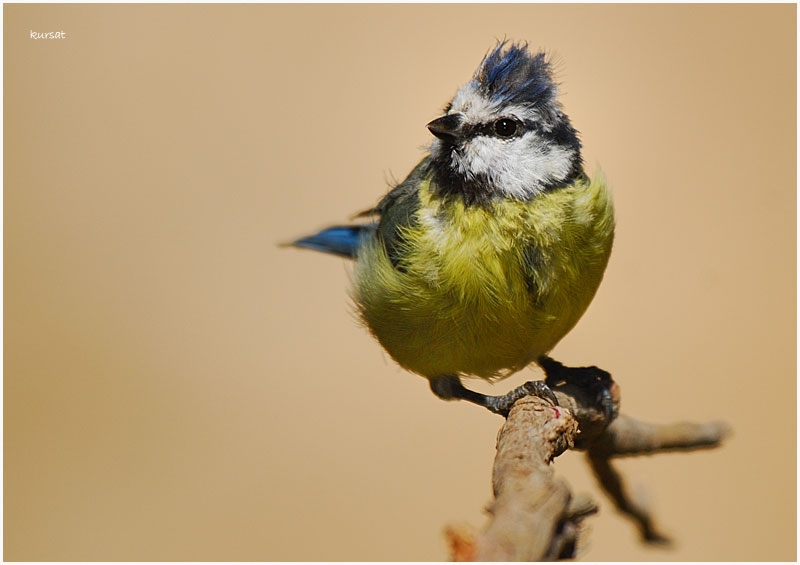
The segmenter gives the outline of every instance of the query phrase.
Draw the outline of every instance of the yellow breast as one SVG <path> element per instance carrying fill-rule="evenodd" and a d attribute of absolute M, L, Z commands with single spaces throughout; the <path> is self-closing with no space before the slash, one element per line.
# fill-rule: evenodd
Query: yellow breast
<path fill-rule="evenodd" d="M 452 374 L 494 379 L 510 375 L 550 350 L 580 319 L 597 290 L 610 254 L 614 225 L 612 204 L 603 178 L 541 194 L 529 202 L 500 200 L 489 206 L 467 206 L 459 199 L 440 200 L 433 195 L 427 182 L 422 182 L 418 194 L 420 204 L 411 226 L 403 227 L 399 263 L 393 266 L 379 237 L 365 245 L 357 258 L 353 295 L 363 320 L 390 355 L 404 368 L 428 377 Z"/>

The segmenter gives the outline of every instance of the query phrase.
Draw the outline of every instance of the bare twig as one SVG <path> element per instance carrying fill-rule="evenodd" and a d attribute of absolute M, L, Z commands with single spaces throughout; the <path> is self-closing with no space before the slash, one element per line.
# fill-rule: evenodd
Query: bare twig
<path fill-rule="evenodd" d="M 657 530 L 653 518 L 644 502 L 636 499 L 630 491 L 626 489 L 622 478 L 610 462 L 612 457 L 631 456 L 673 451 L 687 451 L 717 447 L 730 432 L 728 425 L 721 422 L 702 424 L 682 423 L 663 425 L 645 423 L 623 415 L 618 418 L 602 433 L 581 444 L 581 448 L 586 449 L 588 462 L 600 485 L 612 500 L 619 511 L 633 520 L 640 532 L 642 538 L 646 543 L 665 544 L 671 543 L 669 538 Z"/>
<path fill-rule="evenodd" d="M 602 453 L 607 457 L 640 455 L 671 451 L 687 451 L 717 447 L 730 433 L 730 427 L 724 422 L 714 422 L 702 424 L 688 423 L 660 424 L 646 423 L 621 414 L 604 432 L 585 444 L 586 448 L 597 454 Z"/>
<path fill-rule="evenodd" d="M 649 511 L 643 503 L 636 500 L 625 487 L 622 478 L 612 465 L 609 458 L 589 450 L 587 454 L 587 458 L 594 474 L 601 486 L 615 504 L 618 510 L 632 519 L 637 526 L 644 541 L 656 544 L 668 544 L 672 541 L 666 536 L 659 532 Z"/>
<path fill-rule="evenodd" d="M 668 451 L 704 449 L 718 446 L 730 431 L 725 423 L 659 425 L 647 424 L 622 415 L 609 426 L 595 399 L 583 388 L 564 383 L 554 388 L 559 406 L 537 397 L 524 397 L 515 404 L 498 436 L 497 451 L 493 472 L 494 502 L 489 506 L 490 520 L 485 529 L 477 536 L 454 530 L 448 532 L 453 559 L 485 561 L 523 561 L 574 558 L 581 541 L 581 520 L 597 511 L 597 506 L 587 497 L 573 498 L 564 482 L 554 477 L 550 462 L 561 453 L 570 448 L 585 450 L 591 467 L 602 487 L 620 510 L 635 521 L 645 541 L 664 544 L 668 539 L 656 529 L 652 517 L 642 502 L 638 501 L 625 489 L 623 480 L 610 463 L 611 458 Z M 619 404 L 619 388 L 613 383 L 611 391 L 615 404 Z"/>

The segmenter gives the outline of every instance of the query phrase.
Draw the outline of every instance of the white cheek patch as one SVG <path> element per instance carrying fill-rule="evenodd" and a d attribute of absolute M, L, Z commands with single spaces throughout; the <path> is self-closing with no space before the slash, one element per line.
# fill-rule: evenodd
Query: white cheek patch
<path fill-rule="evenodd" d="M 575 157 L 575 150 L 543 143 L 531 132 L 520 138 L 505 140 L 493 137 L 481 136 L 474 138 L 459 152 L 452 152 L 451 161 L 454 169 L 467 178 L 482 176 L 488 178 L 497 190 L 506 195 L 524 199 L 532 197 L 542 192 L 549 183 L 566 179 L 571 170 Z"/>
<path fill-rule="evenodd" d="M 518 173 L 523 173 L 515 178 L 502 179 L 497 185 L 502 189 L 506 184 L 514 190 L 516 195 L 531 190 L 536 194 L 543 191 L 546 186 L 554 182 L 566 180 L 572 169 L 576 154 L 575 150 L 553 145 L 542 151 L 520 155 L 520 160 L 523 164 L 512 169 Z"/>
<path fill-rule="evenodd" d="M 480 136 L 471 140 L 466 144 L 461 152 L 454 152 L 452 158 L 452 162 L 458 172 L 463 175 L 473 176 L 478 175 L 486 175 L 490 173 L 505 156 L 501 144 L 496 143 L 497 139 L 484 136 Z"/>

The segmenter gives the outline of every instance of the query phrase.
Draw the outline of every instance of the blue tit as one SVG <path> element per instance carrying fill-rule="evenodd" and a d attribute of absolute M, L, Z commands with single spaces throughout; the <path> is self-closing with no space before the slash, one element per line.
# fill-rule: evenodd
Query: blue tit
<path fill-rule="evenodd" d="M 471 81 L 460 88 L 441 116 L 426 125 L 434 137 L 427 154 L 405 180 L 386 194 L 376 207 L 358 215 L 364 223 L 330 228 L 294 241 L 293 245 L 354 259 L 352 298 L 362 321 L 394 360 L 405 369 L 429 379 L 432 391 L 444 399 L 465 399 L 505 415 L 517 398 L 529 393 L 553 397 L 546 383 L 563 378 L 566 368 L 546 355 L 580 320 L 597 291 L 610 256 L 615 226 L 612 199 L 602 174 L 590 179 L 584 171 L 578 134 L 560 105 L 550 63 L 543 53 L 531 53 L 526 45 L 501 42 L 485 56 Z M 533 363 L 543 366 L 548 379 L 529 383 L 503 396 L 486 396 L 464 387 L 461 377 L 476 377 L 495 382 Z"/>

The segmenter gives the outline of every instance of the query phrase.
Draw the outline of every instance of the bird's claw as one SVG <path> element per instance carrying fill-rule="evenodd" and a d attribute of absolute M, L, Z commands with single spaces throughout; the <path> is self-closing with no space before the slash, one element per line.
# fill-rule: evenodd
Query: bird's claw
<path fill-rule="evenodd" d="M 506 418 L 514 404 L 520 399 L 527 396 L 534 396 L 548 400 L 555 406 L 558 406 L 558 401 L 555 395 L 549 386 L 543 381 L 528 381 L 504 395 L 487 397 L 486 407 L 491 411 Z"/>

